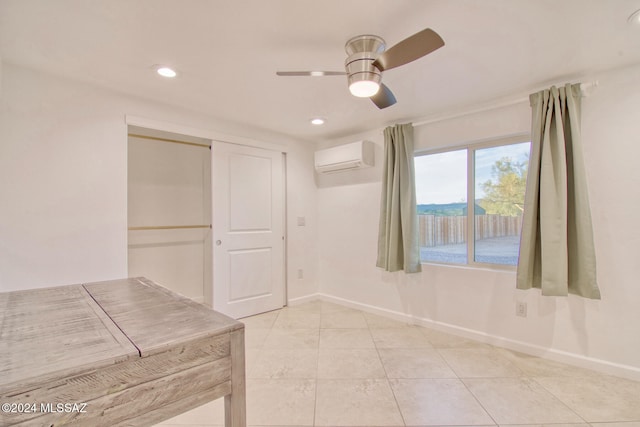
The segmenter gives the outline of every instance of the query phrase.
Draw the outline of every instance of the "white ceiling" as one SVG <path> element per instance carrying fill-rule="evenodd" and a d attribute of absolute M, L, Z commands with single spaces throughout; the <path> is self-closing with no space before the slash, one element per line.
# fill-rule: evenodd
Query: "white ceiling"
<path fill-rule="evenodd" d="M 603 70 L 640 62 L 640 27 L 627 24 L 627 17 L 640 7 L 639 0 L 207 0 L 0 0 L 0 55 L 2 61 L 55 73 L 161 102 L 186 107 L 220 118 L 313 141 L 332 138 L 475 106 L 540 87 L 544 84 L 560 83 Z M 315 78 L 276 77 L 276 70 L 343 70 L 345 40 L 360 34 L 377 34 L 386 40 L 389 47 L 427 26 L 440 34 L 447 45 L 428 56 L 384 74 L 383 81 L 396 94 L 398 104 L 380 111 L 368 100 L 350 96 L 344 76 Z M 169 64 L 181 73 L 174 81 L 154 75 L 153 64 Z M 319 127 L 309 125 L 310 117 L 325 116 L 327 124 Z"/>

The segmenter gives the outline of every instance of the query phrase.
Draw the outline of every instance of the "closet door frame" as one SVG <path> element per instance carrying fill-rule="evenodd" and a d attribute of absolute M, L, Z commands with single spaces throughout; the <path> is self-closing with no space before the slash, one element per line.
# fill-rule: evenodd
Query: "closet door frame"
<path fill-rule="evenodd" d="M 150 118 L 127 114 L 124 121 L 126 126 L 133 126 L 205 139 L 252 147 L 282 152 L 283 158 L 283 184 L 284 188 L 283 199 L 283 216 L 284 220 L 283 231 L 284 240 L 283 255 L 283 306 L 286 306 L 288 301 L 288 272 L 287 260 L 288 258 L 287 247 L 288 238 L 287 233 L 287 186 L 286 182 L 287 178 L 287 166 L 286 168 L 288 150 L 286 146 L 245 137 L 238 136 L 220 132 L 214 130 L 195 127 Z M 215 284 L 212 279 L 211 286 L 205 286 L 204 293 L 204 303 L 213 308 L 213 287 Z M 210 252 L 208 259 L 212 260 L 214 242 L 210 238 L 210 245 L 205 246 Z M 213 269 L 213 262 L 205 263 L 205 268 Z M 212 270 L 208 273 L 213 277 Z M 215 214 L 212 210 L 211 217 Z M 125 144 L 128 144 L 126 137 Z M 125 152 L 127 148 L 125 145 Z"/>

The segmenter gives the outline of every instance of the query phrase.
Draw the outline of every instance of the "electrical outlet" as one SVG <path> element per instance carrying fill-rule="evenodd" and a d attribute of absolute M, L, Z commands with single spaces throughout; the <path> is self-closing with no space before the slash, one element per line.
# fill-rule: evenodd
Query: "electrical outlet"
<path fill-rule="evenodd" d="M 303 269 L 298 269 L 298 275 L 297 273 L 298 279 L 303 279 L 304 275 Z"/>
<path fill-rule="evenodd" d="M 527 303 L 525 302 L 516 302 L 516 316 L 525 317 L 527 317 Z"/>

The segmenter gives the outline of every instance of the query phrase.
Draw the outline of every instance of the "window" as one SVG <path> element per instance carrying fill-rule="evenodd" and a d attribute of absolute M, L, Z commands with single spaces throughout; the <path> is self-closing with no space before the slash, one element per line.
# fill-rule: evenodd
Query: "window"
<path fill-rule="evenodd" d="M 517 266 L 530 144 L 519 138 L 465 146 L 446 151 L 415 154 L 415 167 L 417 207 L 421 261 L 426 262 L 510 266 Z"/>

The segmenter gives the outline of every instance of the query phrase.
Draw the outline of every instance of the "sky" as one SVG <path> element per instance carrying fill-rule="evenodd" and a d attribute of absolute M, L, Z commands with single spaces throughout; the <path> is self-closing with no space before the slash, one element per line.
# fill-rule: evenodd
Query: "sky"
<path fill-rule="evenodd" d="M 429 154 L 415 157 L 416 192 L 417 204 L 439 204 L 459 202 L 467 202 L 467 148 L 459 150 L 433 154 Z M 476 149 L 475 153 L 476 187 L 476 199 L 482 198 L 484 194 L 478 185 L 492 178 L 491 168 L 495 161 L 507 156 L 516 161 L 521 162 L 527 159 L 529 154 L 529 142 L 481 149 Z"/>

